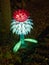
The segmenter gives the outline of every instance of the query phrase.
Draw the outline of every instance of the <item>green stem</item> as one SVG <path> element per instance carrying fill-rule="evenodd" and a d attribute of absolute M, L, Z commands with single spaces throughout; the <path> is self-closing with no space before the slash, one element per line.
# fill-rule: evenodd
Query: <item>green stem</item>
<path fill-rule="evenodd" d="M 21 47 L 21 48 L 25 48 L 26 46 L 24 39 L 24 35 L 22 35 L 24 34 L 20 35 Z"/>
<path fill-rule="evenodd" d="M 21 33 L 20 38 L 21 44 L 24 44 L 24 35 L 22 34 Z"/>

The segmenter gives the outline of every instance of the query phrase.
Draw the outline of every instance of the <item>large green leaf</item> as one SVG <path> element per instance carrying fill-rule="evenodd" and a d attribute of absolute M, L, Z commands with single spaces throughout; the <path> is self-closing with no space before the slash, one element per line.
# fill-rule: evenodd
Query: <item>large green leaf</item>
<path fill-rule="evenodd" d="M 38 41 L 34 39 L 31 39 L 27 38 L 29 39 L 24 39 L 24 40 L 29 42 L 38 43 Z"/>
<path fill-rule="evenodd" d="M 21 41 L 20 41 L 14 46 L 13 51 L 16 52 L 18 51 L 21 45 Z"/>

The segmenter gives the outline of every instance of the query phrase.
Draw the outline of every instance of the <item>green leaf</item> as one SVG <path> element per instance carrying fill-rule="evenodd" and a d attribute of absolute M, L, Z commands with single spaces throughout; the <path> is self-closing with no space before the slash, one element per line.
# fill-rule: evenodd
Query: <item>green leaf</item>
<path fill-rule="evenodd" d="M 16 52 L 18 51 L 21 45 L 21 41 L 20 41 L 14 46 L 13 51 Z"/>
<path fill-rule="evenodd" d="M 29 39 L 24 39 L 24 40 L 29 42 L 38 43 L 38 41 L 34 39 L 31 39 L 27 38 Z"/>

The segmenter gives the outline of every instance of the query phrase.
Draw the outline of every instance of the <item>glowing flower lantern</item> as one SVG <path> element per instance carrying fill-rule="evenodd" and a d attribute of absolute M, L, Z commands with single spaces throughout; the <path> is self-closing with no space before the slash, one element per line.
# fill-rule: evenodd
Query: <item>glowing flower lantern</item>
<path fill-rule="evenodd" d="M 13 33 L 20 35 L 20 41 L 14 46 L 13 51 L 16 52 L 20 47 L 22 44 L 24 47 L 25 42 L 24 44 L 24 41 L 28 41 L 32 42 L 37 43 L 37 41 L 33 39 L 24 39 L 24 35 L 28 34 L 28 32 L 29 34 L 32 28 L 33 30 L 32 24 L 33 26 L 32 20 L 28 17 L 30 17 L 30 14 L 28 13 L 29 12 L 23 9 L 18 9 L 20 10 L 16 10 L 13 14 L 13 19 L 11 25 L 11 29 Z"/>

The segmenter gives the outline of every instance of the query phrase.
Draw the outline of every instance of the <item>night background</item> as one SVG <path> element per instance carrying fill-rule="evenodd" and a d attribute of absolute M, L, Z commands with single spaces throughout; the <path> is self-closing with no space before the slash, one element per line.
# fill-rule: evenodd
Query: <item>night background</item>
<path fill-rule="evenodd" d="M 0 0 L 0 65 L 49 65 L 49 0 Z M 37 44 L 27 43 L 28 44 L 28 48 L 23 49 L 19 49 L 18 52 L 14 53 L 12 50 L 14 45 L 19 41 L 19 36 L 14 34 L 10 31 L 10 24 L 12 19 L 12 15 L 14 10 L 18 10 L 16 9 L 25 9 L 30 12 L 30 16 L 33 21 L 34 25 L 33 27 L 34 27 L 29 34 L 24 37 L 27 38 L 33 38 L 39 41 L 38 42 Z"/>

